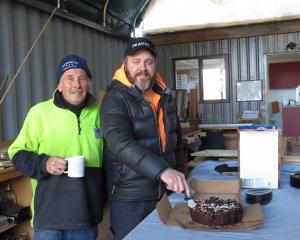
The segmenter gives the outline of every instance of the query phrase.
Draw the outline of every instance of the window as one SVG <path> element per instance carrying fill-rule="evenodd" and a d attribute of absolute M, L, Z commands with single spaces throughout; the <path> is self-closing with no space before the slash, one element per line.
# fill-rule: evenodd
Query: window
<path fill-rule="evenodd" d="M 224 55 L 220 56 L 215 56 L 211 57 L 197 58 L 175 59 L 175 67 L 176 85 L 176 89 L 184 89 L 189 92 L 193 89 L 197 89 L 199 97 L 198 98 L 202 103 L 206 102 L 227 102 L 229 98 L 228 61 L 227 56 Z"/>

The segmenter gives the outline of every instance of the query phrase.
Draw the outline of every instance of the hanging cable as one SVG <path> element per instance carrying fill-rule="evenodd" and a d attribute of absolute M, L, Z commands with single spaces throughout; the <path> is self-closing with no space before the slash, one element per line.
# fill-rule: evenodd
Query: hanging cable
<path fill-rule="evenodd" d="M 18 76 L 23 66 L 27 60 L 33 49 L 37 43 L 40 39 L 42 35 L 46 29 L 51 20 L 55 13 L 57 9 L 57 6 L 52 12 L 50 16 L 45 24 L 38 35 L 34 42 L 32 46 L 27 53 L 21 64 L 18 69 L 16 73 L 9 84 L 7 88 L 0 101 L 0 107 L 10 89 L 14 83 Z"/>
<path fill-rule="evenodd" d="M 142 13 L 149 2 L 151 0 L 149 0 L 145 2 L 144 3 L 141 9 L 140 8 L 140 12 L 139 12 L 134 20 L 133 25 L 133 37 L 135 37 L 135 34 L 136 22 L 141 13 Z"/>
<path fill-rule="evenodd" d="M 4 89 L 5 84 L 8 78 L 8 75 L 6 75 L 0 85 L 0 92 L 1 94 L 1 90 Z"/>
<path fill-rule="evenodd" d="M 106 27 L 106 20 L 107 10 L 110 0 L 107 0 L 104 7 L 103 12 L 103 27 Z"/>

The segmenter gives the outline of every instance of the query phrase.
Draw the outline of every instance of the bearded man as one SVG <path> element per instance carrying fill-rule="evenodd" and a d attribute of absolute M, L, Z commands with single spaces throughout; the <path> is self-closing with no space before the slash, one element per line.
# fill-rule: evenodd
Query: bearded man
<path fill-rule="evenodd" d="M 180 132 L 175 103 L 170 91 L 156 70 L 156 52 L 153 43 L 147 39 L 142 37 L 131 39 L 126 49 L 124 63 L 115 73 L 106 95 L 103 100 L 101 114 L 106 142 L 104 162 L 111 204 L 110 213 L 111 229 L 114 235 L 114 240 L 122 239 L 154 209 L 166 189 L 176 192 L 183 192 L 190 197 L 190 189 L 183 174 L 179 171 L 182 166 L 180 148 Z"/>

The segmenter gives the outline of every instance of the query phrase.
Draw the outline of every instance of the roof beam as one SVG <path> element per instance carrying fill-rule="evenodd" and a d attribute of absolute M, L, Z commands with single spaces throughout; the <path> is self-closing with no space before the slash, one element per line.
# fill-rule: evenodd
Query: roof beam
<path fill-rule="evenodd" d="M 234 38 L 247 37 L 263 35 L 279 34 L 281 33 L 296 32 L 300 31 L 300 19 L 295 20 L 280 21 L 264 23 L 247 25 L 243 25 L 231 27 L 227 27 L 208 29 L 194 30 L 178 32 L 171 33 L 155 34 L 148 34 L 147 36 L 153 41 L 155 45 L 162 45 L 180 43 L 201 41 L 212 40 L 216 40 Z"/>

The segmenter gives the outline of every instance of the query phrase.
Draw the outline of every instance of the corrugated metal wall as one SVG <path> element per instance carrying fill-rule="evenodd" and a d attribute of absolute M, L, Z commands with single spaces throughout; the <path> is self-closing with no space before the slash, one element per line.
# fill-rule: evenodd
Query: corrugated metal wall
<path fill-rule="evenodd" d="M 60 59 L 67 54 L 74 53 L 82 56 L 87 59 L 93 75 L 91 90 L 93 94 L 97 95 L 98 91 L 105 88 L 111 80 L 115 69 L 120 65 L 126 45 L 125 41 L 104 33 L 99 30 L 75 22 L 62 17 L 54 16 L 54 17 L 30 56 L 19 75 L 15 83 L 0 108 L 0 140 L 7 140 L 14 139 L 18 133 L 29 108 L 38 102 L 52 97 L 54 91 L 56 87 L 55 74 L 57 65 Z M 12 79 L 28 51 L 32 45 L 41 29 L 49 18 L 50 14 L 29 6 L 7 0 L 0 0 L 0 86 L 4 78 L 8 75 L 10 81 Z"/>
<path fill-rule="evenodd" d="M 223 123 L 237 123 L 237 115 L 245 110 L 259 110 L 263 116 L 264 120 L 266 119 L 266 105 L 265 101 L 266 93 L 266 71 L 267 67 L 265 58 L 266 54 L 286 53 L 286 45 L 290 42 L 299 42 L 300 33 L 288 33 L 283 34 L 260 36 L 244 38 L 238 38 L 219 40 L 194 42 L 190 43 L 184 43 L 158 46 L 158 55 L 159 71 L 164 79 L 171 88 L 175 88 L 174 70 L 172 63 L 172 58 L 178 58 L 198 56 L 209 56 L 221 54 L 228 54 L 229 58 L 230 90 L 230 103 L 199 104 L 199 115 L 202 115 L 202 123 L 212 124 Z M 262 80 L 263 94 L 263 101 L 254 101 L 236 102 L 236 81 L 247 81 L 249 80 Z"/>
<path fill-rule="evenodd" d="M 110 81 L 115 69 L 120 65 L 125 47 L 125 41 L 104 33 L 100 31 L 61 17 L 55 16 L 24 66 L 15 84 L 0 107 L 0 140 L 7 140 L 15 138 L 30 107 L 40 101 L 45 100 L 51 97 L 56 86 L 55 79 L 55 73 L 58 62 L 65 54 L 75 53 L 81 55 L 88 60 L 93 76 L 91 92 L 97 94 L 98 90 L 103 89 Z M 243 38 L 238 38 L 157 46 L 158 54 L 158 70 L 171 88 L 175 87 L 175 80 L 173 76 L 172 58 L 178 58 L 196 56 L 209 56 L 223 54 L 228 54 L 230 71 L 230 102 L 217 104 L 198 104 L 203 123 L 235 123 L 237 114 L 245 110 L 259 110 L 265 118 L 266 112 L 265 100 L 266 90 L 266 73 L 265 54 L 286 53 L 286 45 L 292 41 L 298 43 L 300 39 L 300 33 L 291 33 Z M 49 17 L 49 13 L 9 0 L 0 0 L 0 85 L 6 75 L 11 80 L 39 32 Z M 263 101 L 236 102 L 236 81 L 262 80 L 263 88 Z"/>

